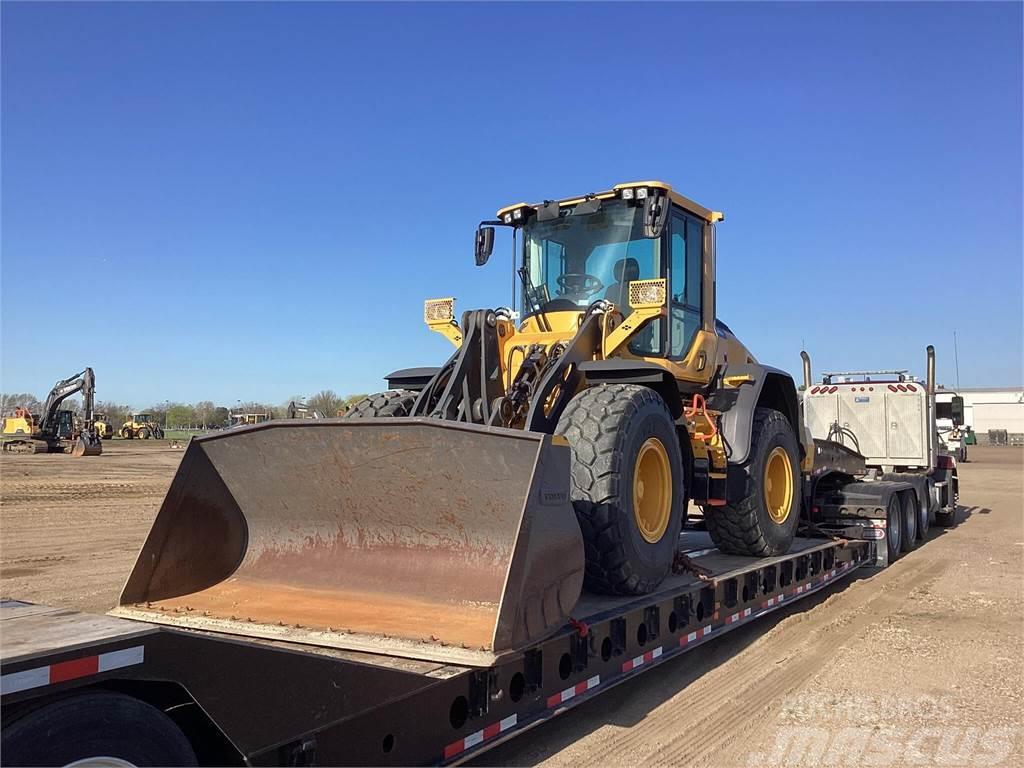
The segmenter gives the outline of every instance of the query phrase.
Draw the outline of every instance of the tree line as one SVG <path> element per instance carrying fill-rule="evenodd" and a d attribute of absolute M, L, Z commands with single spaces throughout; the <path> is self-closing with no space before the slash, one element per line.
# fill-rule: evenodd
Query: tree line
<path fill-rule="evenodd" d="M 236 400 L 234 404 L 220 404 L 207 400 L 190 403 L 159 401 L 146 408 L 136 408 L 130 404 L 107 401 L 97 401 L 94 412 L 104 415 L 109 423 L 118 428 L 134 414 L 148 413 L 168 429 L 204 429 L 231 426 L 233 414 L 267 413 L 271 418 L 285 418 L 290 402 L 302 403 L 323 413 L 325 417 L 334 417 L 365 396 L 361 394 L 342 396 L 327 388 L 310 396 L 296 395 L 277 405 L 253 400 L 247 401 Z M 0 414 L 11 415 L 16 407 L 26 407 L 31 413 L 40 415 L 45 403 L 31 393 L 1 393 L 0 398 Z M 60 408 L 82 416 L 82 400 L 76 396 L 62 401 Z"/>

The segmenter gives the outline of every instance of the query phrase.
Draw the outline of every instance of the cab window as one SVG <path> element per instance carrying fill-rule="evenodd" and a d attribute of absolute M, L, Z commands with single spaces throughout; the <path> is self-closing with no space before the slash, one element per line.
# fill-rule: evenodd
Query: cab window
<path fill-rule="evenodd" d="M 703 224 L 698 220 L 677 212 L 672 215 L 670 242 L 670 306 L 669 310 L 670 340 L 669 356 L 675 358 L 685 357 L 701 324 L 702 294 Z"/>

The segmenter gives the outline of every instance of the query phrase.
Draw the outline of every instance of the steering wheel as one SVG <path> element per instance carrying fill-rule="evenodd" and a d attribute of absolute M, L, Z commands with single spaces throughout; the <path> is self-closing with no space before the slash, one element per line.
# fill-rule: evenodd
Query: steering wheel
<path fill-rule="evenodd" d="M 565 294 L 575 294 L 587 297 L 592 296 L 604 288 L 603 282 L 594 275 L 586 273 L 565 273 L 557 276 L 556 281 Z"/>

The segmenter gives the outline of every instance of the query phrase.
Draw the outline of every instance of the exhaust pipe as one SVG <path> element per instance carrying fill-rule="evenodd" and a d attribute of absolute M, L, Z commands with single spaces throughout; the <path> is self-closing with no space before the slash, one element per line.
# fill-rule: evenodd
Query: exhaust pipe
<path fill-rule="evenodd" d="M 928 345 L 926 349 L 927 357 L 927 364 L 926 385 L 927 391 L 929 395 L 934 395 L 936 391 L 935 353 L 933 345 Z"/>
<path fill-rule="evenodd" d="M 811 381 L 812 375 L 810 358 L 807 352 L 802 350 L 800 354 L 803 366 L 803 382 L 805 391 L 809 390 L 811 386 Z"/>

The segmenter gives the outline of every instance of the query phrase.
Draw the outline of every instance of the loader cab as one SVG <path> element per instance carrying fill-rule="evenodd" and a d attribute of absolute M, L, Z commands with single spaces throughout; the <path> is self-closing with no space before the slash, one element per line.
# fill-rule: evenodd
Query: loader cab
<path fill-rule="evenodd" d="M 666 279 L 668 304 L 661 316 L 649 321 L 618 354 L 648 360 L 667 368 L 677 379 L 705 382 L 712 377 L 720 346 L 742 361 L 750 356 L 723 324 L 716 323 L 714 300 L 714 227 L 723 216 L 689 201 L 659 182 L 619 185 L 612 192 L 537 206 L 515 205 L 498 212 L 502 221 L 522 228 L 522 251 L 519 268 L 524 331 L 570 330 L 590 304 L 602 299 L 613 303 L 623 316 L 630 315 L 629 285 L 636 280 Z M 652 197 L 662 206 L 659 218 L 652 215 Z"/>

